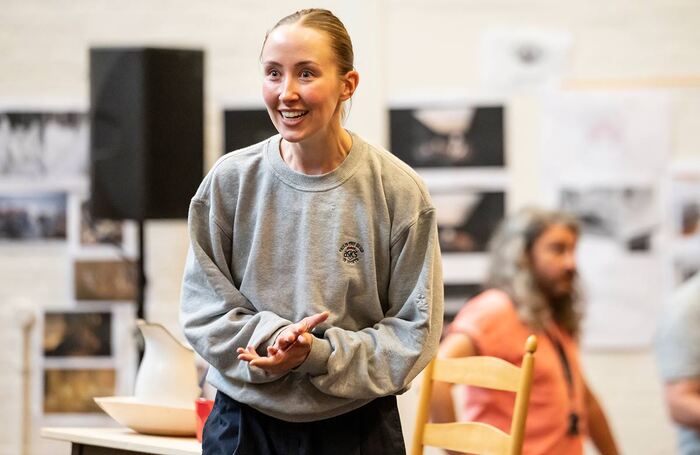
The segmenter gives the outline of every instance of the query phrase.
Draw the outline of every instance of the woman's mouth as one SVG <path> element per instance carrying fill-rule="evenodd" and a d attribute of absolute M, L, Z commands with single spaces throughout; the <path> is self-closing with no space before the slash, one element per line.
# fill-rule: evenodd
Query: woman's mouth
<path fill-rule="evenodd" d="M 280 111 L 281 114 L 283 118 L 292 120 L 301 118 L 301 117 L 305 116 L 308 112 L 309 111 L 296 110 L 294 111 Z"/>

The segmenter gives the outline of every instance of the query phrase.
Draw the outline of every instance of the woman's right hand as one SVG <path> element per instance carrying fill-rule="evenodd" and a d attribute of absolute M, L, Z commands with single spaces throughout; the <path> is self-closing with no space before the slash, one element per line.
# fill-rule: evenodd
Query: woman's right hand
<path fill-rule="evenodd" d="M 252 366 L 258 367 L 272 374 L 280 374 L 285 373 L 298 366 L 305 361 L 310 352 L 314 337 L 310 332 L 319 324 L 325 321 L 329 317 L 329 312 L 323 312 L 305 318 L 300 321 L 285 328 L 278 336 L 273 345 L 267 348 L 267 356 L 259 356 L 253 346 L 237 349 L 239 360 L 247 361 Z"/>
<path fill-rule="evenodd" d="M 277 350 L 285 351 L 295 343 L 297 342 L 299 336 L 305 333 L 311 332 L 317 325 L 325 321 L 328 317 L 330 313 L 327 310 L 307 317 L 296 323 L 286 327 L 277 337 L 272 347 L 273 347 Z"/>

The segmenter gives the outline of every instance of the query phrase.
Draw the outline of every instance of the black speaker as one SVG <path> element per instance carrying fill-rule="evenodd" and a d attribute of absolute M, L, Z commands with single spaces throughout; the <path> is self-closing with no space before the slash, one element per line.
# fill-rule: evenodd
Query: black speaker
<path fill-rule="evenodd" d="M 186 218 L 190 201 L 203 177 L 204 112 L 203 87 L 203 67 L 204 53 L 199 50 L 148 48 L 91 48 L 90 53 L 91 193 L 90 208 L 93 217 L 99 218 L 140 220 Z"/>

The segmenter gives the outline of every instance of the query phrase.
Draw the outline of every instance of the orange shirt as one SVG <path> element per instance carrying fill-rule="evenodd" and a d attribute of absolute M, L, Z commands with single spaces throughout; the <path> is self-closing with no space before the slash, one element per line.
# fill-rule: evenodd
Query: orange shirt
<path fill-rule="evenodd" d="M 573 375 L 573 396 L 570 397 L 568 382 L 565 378 L 561 359 L 552 340 L 543 332 L 535 332 L 521 322 L 509 297 L 503 291 L 489 290 L 470 300 L 461 310 L 449 328 L 449 333 L 460 332 L 468 335 L 481 355 L 500 357 L 519 366 L 523 357 L 525 341 L 532 332 L 538 337 L 538 348 L 535 355 L 533 382 L 526 424 L 523 453 L 527 455 L 534 454 L 554 454 L 575 455 L 583 453 L 583 437 L 587 431 L 587 419 L 584 403 L 585 388 L 580 366 L 578 346 L 575 340 L 552 324 L 546 331 L 558 338 L 566 353 Z M 467 387 L 462 418 L 469 421 L 478 421 L 491 424 L 509 433 L 515 393 L 498 391 L 474 387 Z M 568 436 L 569 414 L 573 411 L 579 415 L 579 436 Z"/>

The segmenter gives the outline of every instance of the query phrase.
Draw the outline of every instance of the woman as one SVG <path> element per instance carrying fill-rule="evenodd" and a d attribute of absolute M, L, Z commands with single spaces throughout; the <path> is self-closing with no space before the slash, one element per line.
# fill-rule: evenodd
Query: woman
<path fill-rule="evenodd" d="M 342 23 L 329 10 L 302 10 L 280 20 L 267 35 L 261 52 L 264 102 L 279 135 L 221 158 L 205 178 L 191 203 L 189 221 L 191 244 L 183 282 L 181 316 L 186 337 L 198 353 L 212 365 L 207 379 L 218 391 L 215 405 L 204 429 L 204 454 L 257 453 L 405 453 L 395 398 L 424 367 L 436 351 L 442 323 L 442 281 L 435 211 L 423 183 L 410 168 L 386 151 L 371 145 L 341 126 L 342 104 L 352 97 L 360 78 L 354 69 L 352 43 Z"/>

